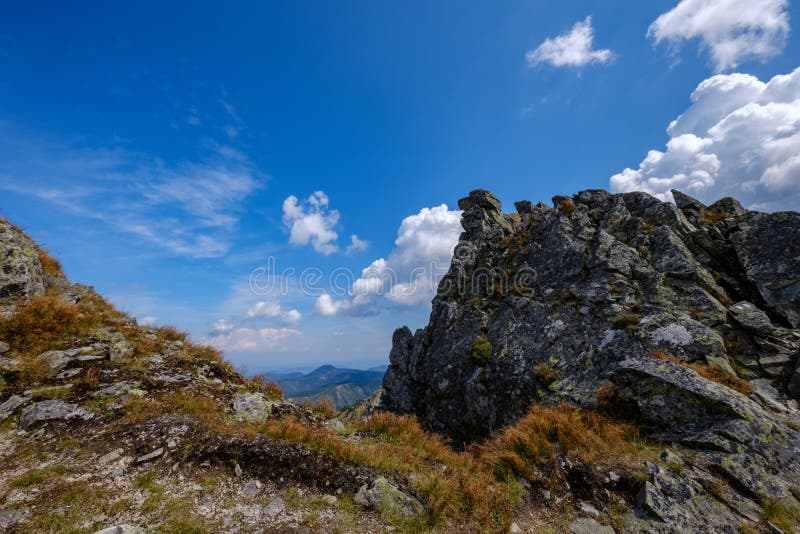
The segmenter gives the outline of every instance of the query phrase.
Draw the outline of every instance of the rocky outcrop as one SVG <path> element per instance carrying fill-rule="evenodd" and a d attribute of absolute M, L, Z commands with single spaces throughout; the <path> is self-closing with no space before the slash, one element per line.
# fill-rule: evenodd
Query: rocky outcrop
<path fill-rule="evenodd" d="M 45 284 L 42 267 L 38 254 L 38 246 L 23 232 L 0 216 L 0 271 L 0 309 L 13 300 L 33 296 L 44 292 Z"/>
<path fill-rule="evenodd" d="M 675 204 L 660 201 L 644 193 L 611 194 L 598 189 L 553 199 L 553 207 L 518 201 L 516 214 L 504 214 L 499 201 L 488 191 L 477 190 L 460 201 L 463 231 L 449 270 L 438 287 L 428 326 L 413 333 L 405 326 L 394 333 L 390 367 L 384 378 L 384 407 L 397 412 L 415 414 L 459 443 L 473 442 L 517 420 L 535 402 L 553 404 L 565 401 L 589 409 L 613 399 L 612 411 L 635 419 L 655 437 L 702 456 L 712 473 L 677 475 L 654 466 L 636 512 L 628 516 L 630 530 L 693 529 L 705 515 L 709 524 L 727 528 L 743 510 L 767 499 L 794 499 L 790 489 L 800 487 L 800 435 L 785 423 L 798 423 L 797 400 L 800 396 L 800 214 L 792 213 L 763 214 L 745 210 L 732 198 L 707 206 L 675 190 Z M 719 474 L 735 489 L 733 501 L 725 503 L 705 490 L 700 478 Z M 750 397 L 698 375 L 689 365 L 707 370 L 721 382 L 747 384 L 754 390 Z"/>

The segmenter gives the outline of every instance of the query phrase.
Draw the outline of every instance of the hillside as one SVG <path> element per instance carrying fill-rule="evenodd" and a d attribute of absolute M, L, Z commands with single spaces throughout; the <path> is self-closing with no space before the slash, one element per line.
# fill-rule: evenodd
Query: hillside
<path fill-rule="evenodd" d="M 380 370 L 361 370 L 337 368 L 331 365 L 324 365 L 308 373 L 268 374 L 267 378 L 280 386 L 286 398 L 301 403 L 317 403 L 329 398 L 337 409 L 341 409 L 354 404 L 367 398 L 381 386 L 385 369 Z"/>
<path fill-rule="evenodd" d="M 406 329 L 397 330 L 383 389 L 341 416 L 326 406 L 301 406 L 285 399 L 279 385 L 241 376 L 213 349 L 195 344 L 173 327 L 147 328 L 112 307 L 90 287 L 68 282 L 58 263 L 19 229 L 0 218 L 0 531 L 96 533 L 267 532 L 771 532 L 796 530 L 800 512 L 799 425 L 796 397 L 797 353 L 797 214 L 762 215 L 744 211 L 730 200 L 708 208 L 678 195 L 680 210 L 647 196 L 586 192 L 556 199 L 554 208 L 520 203 L 518 215 L 506 215 L 489 192 L 475 192 L 463 202 L 463 242 L 475 243 L 470 252 L 460 248 L 434 302 L 429 326 L 413 335 Z M 536 277 L 521 279 L 523 295 L 479 284 L 464 291 L 458 275 L 482 268 L 529 272 L 524 265 L 535 267 Z M 317 377 L 334 387 L 341 370 L 322 367 Z"/>

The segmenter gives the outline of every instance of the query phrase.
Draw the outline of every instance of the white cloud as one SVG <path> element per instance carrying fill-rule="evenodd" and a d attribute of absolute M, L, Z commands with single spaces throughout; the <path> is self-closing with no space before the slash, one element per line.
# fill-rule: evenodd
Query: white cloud
<path fill-rule="evenodd" d="M 348 254 L 352 253 L 366 250 L 368 246 L 368 242 L 359 238 L 357 235 L 353 234 L 349 237 L 351 237 L 351 244 L 347 247 L 345 252 Z"/>
<path fill-rule="evenodd" d="M 259 301 L 249 307 L 245 314 L 246 318 L 251 319 L 260 317 L 267 318 L 277 318 L 286 324 L 297 324 L 302 316 L 296 309 L 284 310 L 280 304 L 276 302 L 266 301 Z"/>
<path fill-rule="evenodd" d="M 769 211 L 800 209 L 800 97 L 800 67 L 790 74 L 777 76 L 765 83 L 752 76 L 743 74 L 717 75 L 703 81 L 691 95 L 692 105 L 668 126 L 667 132 L 670 137 L 665 151 L 651 150 L 637 169 L 627 169 L 611 178 L 610 185 L 613 191 L 645 191 L 665 200 L 671 200 L 670 188 L 680 189 L 708 203 L 724 196 L 733 196 L 751 208 Z"/>
<path fill-rule="evenodd" d="M 138 320 L 138 324 L 142 326 L 149 327 L 155 326 L 159 321 L 157 317 L 151 316 L 145 316 Z"/>
<path fill-rule="evenodd" d="M 264 350 L 272 348 L 280 341 L 289 337 L 302 335 L 302 332 L 294 329 L 284 328 L 264 328 L 260 329 L 246 328 L 237 328 L 226 332 L 204 338 L 202 341 L 222 350 L 226 352 L 247 352 Z"/>
<path fill-rule="evenodd" d="M 433 208 L 424 208 L 417 214 L 405 218 L 399 227 L 395 247 L 386 259 L 382 258 L 374 261 L 362 271 L 361 275 L 353 284 L 347 297 L 336 301 L 328 294 L 319 295 L 314 310 L 321 315 L 330 316 L 343 312 L 356 313 L 373 313 L 372 306 L 379 297 L 385 297 L 396 304 L 413 305 L 429 302 L 435 294 L 438 282 L 448 270 L 453 251 L 461 232 L 461 211 L 450 211 L 445 203 Z"/>
<path fill-rule="evenodd" d="M 571 67 L 580 68 L 592 63 L 605 64 L 612 60 L 614 56 L 613 52 L 607 49 L 593 50 L 594 34 L 591 15 L 582 21 L 577 22 L 569 31 L 554 38 L 548 38 L 535 49 L 526 52 L 526 59 L 529 66 L 534 66 L 544 62 L 556 67 Z"/>
<path fill-rule="evenodd" d="M 329 198 L 323 191 L 316 191 L 301 203 L 296 196 L 292 195 L 285 199 L 283 205 L 283 222 L 290 231 L 289 242 L 294 245 L 304 246 L 310 243 L 315 251 L 328 255 L 338 251 L 337 241 L 338 235 L 334 229 L 339 220 L 339 212 L 335 210 L 329 210 Z"/>
<path fill-rule="evenodd" d="M 708 51 L 718 72 L 736 67 L 743 61 L 749 59 L 765 60 L 779 53 L 784 47 L 789 30 L 788 0 L 681 0 L 679 4 L 671 10 L 659 16 L 649 27 L 648 35 L 658 43 L 665 41 L 675 45 L 685 40 L 699 39 Z"/>

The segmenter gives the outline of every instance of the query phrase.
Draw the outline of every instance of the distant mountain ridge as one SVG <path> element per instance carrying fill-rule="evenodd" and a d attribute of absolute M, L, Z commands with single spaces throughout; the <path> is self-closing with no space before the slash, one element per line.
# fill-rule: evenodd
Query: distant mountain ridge
<path fill-rule="evenodd" d="M 324 365 L 308 373 L 295 372 L 289 373 L 268 373 L 267 378 L 279 384 L 283 391 L 285 396 L 299 402 L 317 402 L 327 397 L 331 399 L 337 409 L 349 406 L 368 397 L 381 386 L 386 367 L 379 366 L 364 370 L 338 368 L 332 365 Z"/>

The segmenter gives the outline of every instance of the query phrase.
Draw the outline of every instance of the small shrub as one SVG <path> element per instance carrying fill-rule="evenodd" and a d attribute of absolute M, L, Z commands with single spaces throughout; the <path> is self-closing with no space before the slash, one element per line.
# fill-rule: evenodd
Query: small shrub
<path fill-rule="evenodd" d="M 622 329 L 635 330 L 638 326 L 642 318 L 638 314 L 627 312 L 623 312 L 616 316 L 613 323 L 613 328 L 618 330 Z"/>
<path fill-rule="evenodd" d="M 329 397 L 324 397 L 318 401 L 311 403 L 305 403 L 304 407 L 322 416 L 326 419 L 333 419 L 338 415 L 338 411 L 335 407 L 333 400 Z"/>
<path fill-rule="evenodd" d="M 533 373 L 538 382 L 545 386 L 548 386 L 553 383 L 559 378 L 556 372 L 549 364 L 545 363 L 541 363 L 536 365 L 533 369 Z"/>
<path fill-rule="evenodd" d="M 781 499 L 767 498 L 762 502 L 764 517 L 768 520 L 786 532 L 794 532 L 800 521 L 800 509 L 791 499 Z"/>
<path fill-rule="evenodd" d="M 596 393 L 595 402 L 598 409 L 603 411 L 608 410 L 614 406 L 617 395 L 617 390 L 615 384 L 608 380 L 603 380 L 600 384 Z"/>
<path fill-rule="evenodd" d="M 470 352 L 473 362 L 478 366 L 484 366 L 488 364 L 491 359 L 493 352 L 493 347 L 490 341 L 483 335 L 476 338 L 472 343 Z"/>

